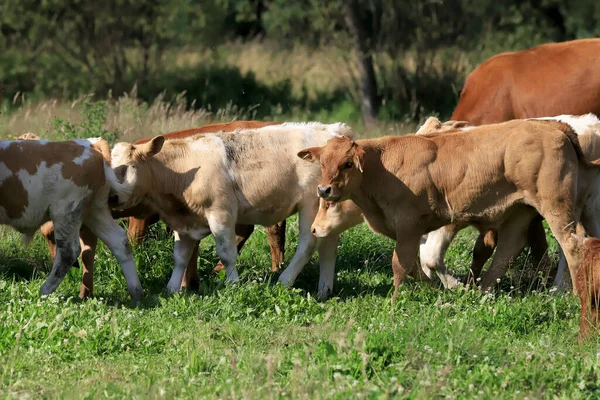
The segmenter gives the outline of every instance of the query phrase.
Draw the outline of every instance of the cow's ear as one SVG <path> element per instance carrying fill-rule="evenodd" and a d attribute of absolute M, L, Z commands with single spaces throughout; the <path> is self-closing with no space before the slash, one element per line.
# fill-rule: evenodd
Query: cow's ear
<path fill-rule="evenodd" d="M 457 129 L 471 126 L 469 122 L 467 121 L 457 121 L 449 120 L 451 121 L 447 121 L 442 124 L 442 128 L 455 129 Z"/>
<path fill-rule="evenodd" d="M 155 137 L 147 143 L 137 146 L 138 153 L 144 157 L 150 157 L 160 152 L 163 146 L 165 140 L 164 136 L 159 135 Z"/>
<path fill-rule="evenodd" d="M 320 158 L 321 150 L 323 150 L 319 147 L 311 147 L 313 148 L 308 148 L 301 151 L 297 153 L 297 156 L 302 159 L 311 162 L 318 162 Z"/>
<path fill-rule="evenodd" d="M 363 170 L 365 152 L 362 146 L 355 144 L 354 143 L 355 148 L 354 153 L 354 162 L 362 174 Z"/>

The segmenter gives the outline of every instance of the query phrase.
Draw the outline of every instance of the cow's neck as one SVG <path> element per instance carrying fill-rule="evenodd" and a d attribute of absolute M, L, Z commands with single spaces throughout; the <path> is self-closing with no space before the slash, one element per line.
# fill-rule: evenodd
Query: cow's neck
<path fill-rule="evenodd" d="M 377 171 L 384 167 L 381 164 L 381 154 L 383 150 L 378 140 L 363 140 L 358 142 L 363 148 L 365 152 L 363 160 L 363 178 L 360 187 L 351 194 L 351 198 L 361 209 L 368 225 L 372 230 L 396 240 L 396 231 L 394 221 L 390 220 L 382 207 L 381 201 L 381 196 L 373 192 L 373 188 L 372 181 L 381 181 L 381 176 L 377 176 Z"/>
<path fill-rule="evenodd" d="M 181 209 L 184 205 L 185 200 L 183 194 L 187 188 L 191 185 L 195 175 L 196 168 L 191 164 L 192 160 L 183 152 L 178 149 L 171 149 L 167 148 L 147 162 L 150 172 L 152 188 L 148 195 L 148 201 L 161 213 L 169 213 Z"/>

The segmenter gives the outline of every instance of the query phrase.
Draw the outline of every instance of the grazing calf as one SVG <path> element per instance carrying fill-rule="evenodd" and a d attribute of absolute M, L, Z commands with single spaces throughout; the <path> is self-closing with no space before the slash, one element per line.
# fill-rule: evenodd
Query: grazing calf
<path fill-rule="evenodd" d="M 109 179 L 115 175 L 105 176 L 106 162 L 109 155 L 109 146 L 103 139 L 87 139 L 62 142 L 53 142 L 33 140 L 0 141 L 0 223 L 11 226 L 23 234 L 24 240 L 27 244 L 41 225 L 50 220 L 54 223 L 54 234 L 56 241 L 56 250 L 52 270 L 41 288 L 41 294 L 50 294 L 57 288 L 80 253 L 79 231 L 83 224 L 106 244 L 118 260 L 126 279 L 129 293 L 133 299 L 140 299 L 142 292 L 135 265 L 125 232 L 112 218 L 108 207 Z"/>
<path fill-rule="evenodd" d="M 299 212 L 299 241 L 297 252 L 278 280 L 289 287 L 318 247 L 321 270 L 318 291 L 319 298 L 326 298 L 332 289 L 338 235 L 317 241 L 311 233 L 310 226 L 317 212 L 319 200 L 313 189 L 319 181 L 320 167 L 301 162 L 295 154 L 307 145 L 323 146 L 329 139 L 351 131 L 344 124 L 286 123 L 285 124 L 231 133 L 208 134 L 185 139 L 165 141 L 161 135 L 142 145 L 119 143 L 112 150 L 112 166 L 120 184 L 112 187 L 121 207 L 130 207 L 142 201 L 150 205 L 177 234 L 174 252 L 175 269 L 167 287 L 171 291 L 177 291 L 192 250 L 203 238 L 212 233 L 215 238 L 217 252 L 225 268 L 228 281 L 237 281 L 235 237 L 234 224 L 270 225 Z"/>
<path fill-rule="evenodd" d="M 345 137 L 331 139 L 326 146 L 309 148 L 298 153 L 298 157 L 321 165 L 322 177 L 317 192 L 325 200 L 336 202 L 351 199 L 360 207 L 370 228 L 397 241 L 393 261 L 395 296 L 406 274 L 415 272 L 414 266 L 421 235 L 451 223 L 466 223 L 501 230 L 498 247 L 490 268 L 483 279 L 482 289 L 487 290 L 505 273 L 509 262 L 526 244 L 526 228 L 538 212 L 545 217 L 555 237 L 565 252 L 573 280 L 579 261 L 576 242 L 569 234 L 584 231 L 579 220 L 587 194 L 577 182 L 592 182 L 598 175 L 598 169 L 583 158 L 577 137 L 570 126 L 556 121 L 515 121 L 462 130 L 454 130 L 442 135 L 413 135 L 354 141 Z"/>
<path fill-rule="evenodd" d="M 149 225 L 159 221 L 158 214 L 149 207 L 139 203 L 134 207 L 119 211 L 112 210 L 113 218 L 129 218 L 128 234 L 130 239 L 140 245 Z M 83 225 L 80 236 L 82 249 L 81 257 L 82 261 L 82 282 L 80 292 L 80 298 L 89 297 L 93 292 L 93 266 L 97 237 Z M 191 129 L 172 132 L 164 135 L 165 139 L 179 139 L 203 133 L 218 132 L 230 132 L 238 129 L 249 128 L 257 128 L 280 124 L 276 122 L 246 121 L 236 121 L 229 123 L 213 124 Z M 272 255 L 272 270 L 277 271 L 284 261 L 285 228 L 285 220 L 266 228 L 267 235 Z M 199 279 L 197 268 L 197 248 L 191 257 L 182 282 L 182 287 L 187 287 L 193 290 L 198 289 Z M 53 259 L 56 251 L 53 222 L 48 222 L 42 226 L 41 231 L 46 240 Z M 242 247 L 255 228 L 250 225 L 237 225 L 236 230 L 238 252 Z M 31 133 L 26 133 L 18 139 L 39 140 L 39 138 Z M 147 143 L 150 139 L 140 139 L 135 144 Z M 220 261 L 215 268 L 216 272 L 223 268 Z M 78 263 L 76 259 L 73 266 L 78 268 Z"/>
<path fill-rule="evenodd" d="M 600 323 L 600 239 L 594 238 L 587 238 L 577 235 L 572 235 L 581 245 L 582 249 L 582 263 L 577 272 L 576 277 L 575 284 L 581 304 L 580 325 L 579 341 L 586 339 L 590 333 L 590 327 L 598 328 Z"/>

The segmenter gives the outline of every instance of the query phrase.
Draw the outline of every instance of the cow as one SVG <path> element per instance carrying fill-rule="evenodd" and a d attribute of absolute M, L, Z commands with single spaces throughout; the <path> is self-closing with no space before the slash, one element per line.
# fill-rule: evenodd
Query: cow
<path fill-rule="evenodd" d="M 542 120 L 553 120 L 568 124 L 577 135 L 585 159 L 600 159 L 600 121 L 593 113 L 579 116 L 564 115 L 540 118 Z M 456 234 L 468 224 L 454 224 L 439 229 L 429 234 L 426 244 L 420 248 L 421 265 L 432 269 L 439 268 L 445 270 L 444 261 L 445 252 Z M 480 232 L 473 251 L 473 258 L 468 277 L 468 282 L 475 282 L 485 263 L 492 255 L 497 239 L 498 231 L 492 230 Z M 591 185 L 590 197 L 586 203 L 582 218 L 585 229 L 592 235 L 600 236 L 600 222 L 597 217 L 600 206 L 600 181 L 594 181 Z M 531 247 L 533 264 L 539 263 L 545 254 L 547 247 L 541 216 L 536 216 L 530 225 L 527 232 L 528 242 Z M 564 254 L 561 252 L 558 270 L 553 284 L 560 289 L 565 289 L 570 281 L 565 275 L 567 266 Z M 439 133 L 444 134 L 443 126 L 456 126 L 456 123 L 449 122 L 441 124 L 436 118 L 431 117 L 425 125 L 431 128 L 426 132 L 430 134 Z M 471 129 L 472 127 L 462 126 L 462 129 Z"/>
<path fill-rule="evenodd" d="M 312 234 L 319 238 L 324 238 L 330 235 L 339 234 L 352 227 L 364 222 L 362 212 L 358 206 L 350 200 L 346 200 L 339 203 L 329 202 L 321 199 L 319 205 L 319 210 L 311 228 Z M 434 270 L 445 287 L 450 288 L 458 285 L 459 281 L 450 274 L 447 271 L 444 261 L 445 252 L 450 242 L 444 247 L 434 245 L 431 240 L 427 241 L 428 237 L 424 235 L 421 240 L 420 248 L 421 250 L 421 269 L 428 279 L 432 279 Z M 461 128 L 468 126 L 467 121 L 448 121 L 443 123 L 434 117 L 430 117 L 425 122 L 417 131 L 415 135 L 433 134 Z M 416 278 L 420 279 L 422 275 L 416 275 Z M 437 258 L 433 253 L 437 250 Z M 430 257 L 428 258 L 423 257 L 424 254 Z"/>
<path fill-rule="evenodd" d="M 421 235 L 452 223 L 468 223 L 487 229 L 495 228 L 502 231 L 492 264 L 482 280 L 482 290 L 489 290 L 506 271 L 509 262 L 525 245 L 527 227 L 537 212 L 545 217 L 555 237 L 565 253 L 572 279 L 579 264 L 578 244 L 569 234 L 586 232 L 579 220 L 588 193 L 584 190 L 598 175 L 599 160 L 588 161 L 582 156 L 577 136 L 569 125 L 558 121 L 536 120 L 524 121 L 517 120 L 504 123 L 448 132 L 440 135 L 412 135 L 355 141 L 346 137 L 333 138 L 324 147 L 309 147 L 299 152 L 298 157 L 312 163 L 320 163 L 322 171 L 321 181 L 317 188 L 318 195 L 327 201 L 336 202 L 350 199 L 358 205 L 371 229 L 397 241 L 392 261 L 395 289 L 392 299 L 397 298 L 399 287 L 406 275 L 415 273 L 414 263 Z"/>
<path fill-rule="evenodd" d="M 565 114 L 578 115 L 589 113 L 600 115 L 600 73 L 597 67 L 600 50 L 600 39 L 582 39 L 558 43 L 549 43 L 516 52 L 501 53 L 485 61 L 469 74 L 462 89 L 459 101 L 451 117 L 452 120 L 462 120 L 474 125 L 498 123 L 513 119 L 531 118 Z"/>
<path fill-rule="evenodd" d="M 462 89 L 460 99 L 450 119 L 467 121 L 473 125 L 493 124 L 515 119 L 542 117 L 565 114 L 578 115 L 589 113 L 600 115 L 600 74 L 596 67 L 600 46 L 600 39 L 583 39 L 557 43 L 548 43 L 520 51 L 501 53 L 485 61 L 469 74 Z M 547 249 L 543 226 L 539 218 L 532 222 L 528 234 L 533 263 L 537 263 L 542 259 Z M 482 232 L 476 242 L 476 249 L 481 255 L 481 260 L 488 258 L 493 252 L 497 238 L 497 231 Z M 562 288 L 567 282 L 558 282 L 555 278 L 555 284 Z M 475 269 L 482 268 L 476 264 Z"/>
<path fill-rule="evenodd" d="M 142 295 L 142 289 L 125 231 L 113 220 L 108 206 L 109 182 L 114 174 L 105 175 L 105 171 L 110 171 L 107 162 L 110 152 L 108 143 L 102 139 L 80 139 L 71 141 L 57 142 L 32 140 L 0 141 L 0 223 L 11 226 L 22 234 L 25 243 L 29 243 L 37 229 L 50 219 L 53 223 L 57 247 L 52 269 L 40 291 L 44 295 L 54 292 L 81 251 L 79 239 L 80 226 L 84 225 L 107 245 L 121 266 L 131 298 L 138 301 Z"/>
<path fill-rule="evenodd" d="M 579 341 L 580 343 L 590 335 L 590 328 L 599 328 L 600 319 L 600 239 L 594 238 L 587 238 L 573 233 L 573 237 L 579 242 L 582 249 L 582 261 L 581 265 L 577 271 L 575 284 L 581 304 Z"/>
<path fill-rule="evenodd" d="M 233 229 L 235 223 L 269 225 L 282 220 L 295 213 L 299 212 L 299 241 L 296 253 L 278 280 L 286 286 L 291 286 L 317 247 L 321 271 L 318 288 L 318 298 L 325 299 L 332 290 L 338 237 L 334 235 L 318 241 L 310 232 L 310 226 L 317 212 L 319 200 L 312 189 L 319 182 L 320 168 L 297 159 L 295 154 L 307 145 L 321 146 L 333 137 L 353 133 L 345 124 L 294 123 L 285 124 L 228 133 L 209 134 L 182 139 L 165 141 L 163 136 L 157 136 L 147 143 L 140 145 L 117 143 L 112 150 L 112 167 L 120 184 L 113 186 L 113 194 L 118 200 L 119 207 L 126 208 L 143 202 L 150 205 L 175 232 L 174 271 L 166 289 L 171 292 L 178 290 L 192 248 L 211 232 L 215 238 L 217 252 L 225 268 L 228 282 L 237 281 L 235 237 Z"/>
<path fill-rule="evenodd" d="M 112 212 L 113 218 L 129 218 L 128 235 L 131 240 L 140 245 L 149 225 L 159 221 L 158 214 L 152 211 L 149 207 L 139 204 L 126 210 Z M 93 265 L 97 238 L 87 227 L 83 225 L 80 235 L 82 250 L 81 256 L 82 262 L 82 282 L 80 290 L 80 298 L 85 298 L 91 296 L 93 292 Z M 164 135 L 165 139 L 179 139 L 203 133 L 216 132 L 222 131 L 227 132 L 245 128 L 257 128 L 280 124 L 276 122 L 246 121 L 236 121 L 229 123 L 213 124 L 200 127 L 172 132 Z M 285 228 L 285 220 L 266 228 L 267 236 L 271 250 L 272 258 L 272 271 L 277 271 L 284 260 Z M 197 289 L 199 282 L 197 267 L 197 248 L 191 258 L 182 282 L 182 287 L 187 287 L 193 290 Z M 54 233 L 53 223 L 50 221 L 43 225 L 40 230 L 47 242 L 53 260 L 56 253 L 56 244 Z M 255 228 L 250 225 L 238 225 L 236 229 L 238 250 L 239 252 Z M 27 133 L 18 138 L 24 140 L 40 140 L 34 133 Z M 135 144 L 145 144 L 151 139 L 140 139 Z M 223 268 L 220 262 L 214 270 L 218 271 Z M 78 268 L 78 263 L 76 259 L 73 266 Z"/>

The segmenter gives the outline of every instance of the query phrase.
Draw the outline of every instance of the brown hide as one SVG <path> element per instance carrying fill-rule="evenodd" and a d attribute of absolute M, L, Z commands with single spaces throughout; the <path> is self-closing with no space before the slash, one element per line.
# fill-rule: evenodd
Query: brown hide
<path fill-rule="evenodd" d="M 558 43 L 549 43 L 520 51 L 499 54 L 482 63 L 467 77 L 457 106 L 450 119 L 467 121 L 474 125 L 497 123 L 512 119 L 554 116 L 564 114 L 580 115 L 591 112 L 600 116 L 600 39 L 584 39 Z"/>

